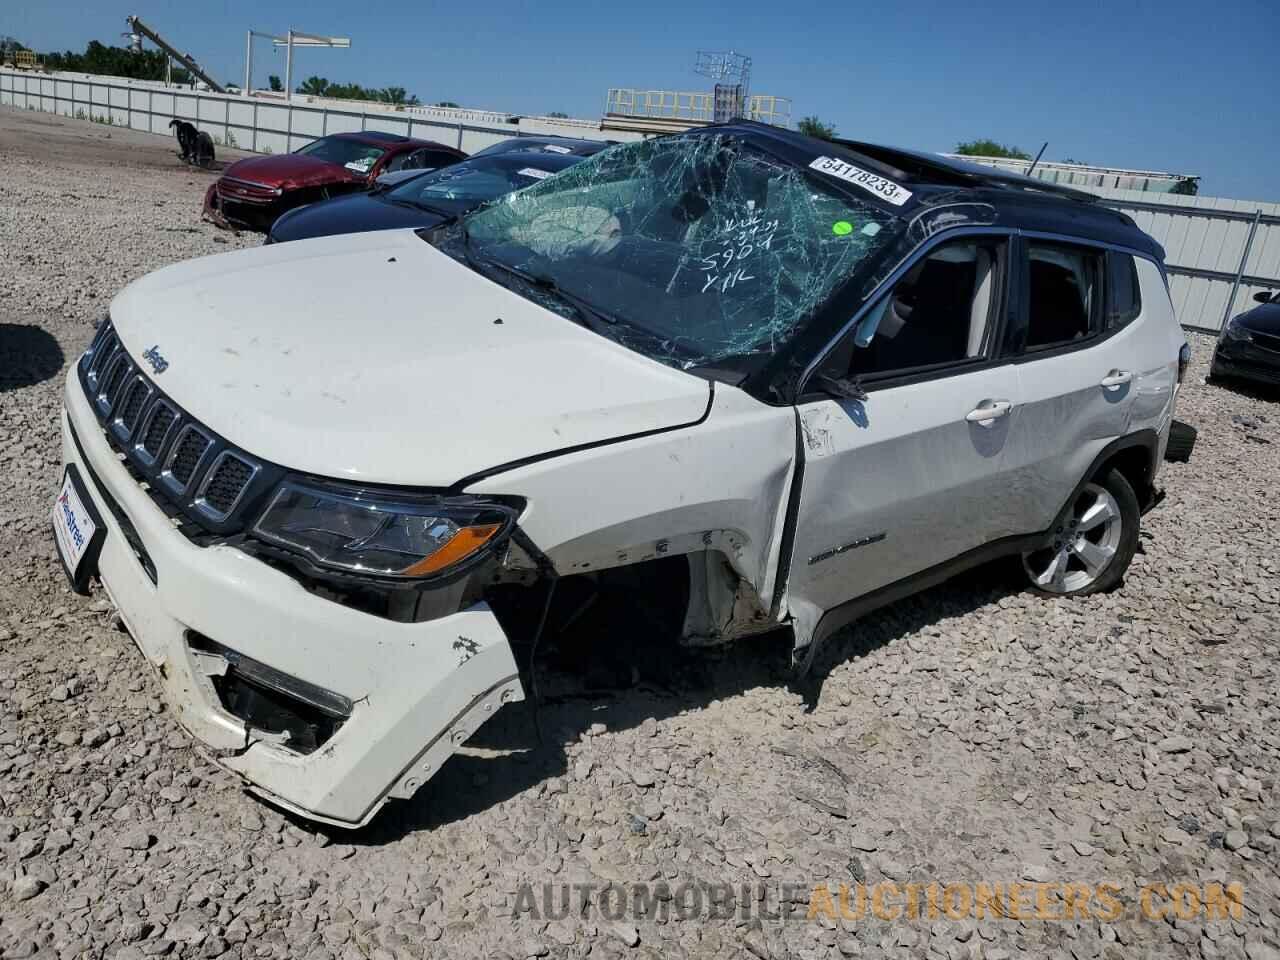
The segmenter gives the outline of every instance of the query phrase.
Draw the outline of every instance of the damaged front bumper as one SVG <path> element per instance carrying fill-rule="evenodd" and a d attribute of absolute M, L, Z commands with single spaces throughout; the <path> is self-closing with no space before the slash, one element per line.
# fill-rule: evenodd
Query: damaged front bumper
<path fill-rule="evenodd" d="M 222 766 L 242 777 L 252 791 L 309 819 L 351 828 L 368 823 L 387 799 L 410 797 L 477 728 L 503 705 L 524 697 L 512 650 L 495 616 L 483 602 L 437 620 L 409 624 L 376 617 L 311 594 L 292 578 L 229 545 L 197 546 L 180 534 L 120 462 L 103 435 L 73 372 L 68 381 L 62 425 L 64 463 L 76 465 L 107 526 L 107 534 L 98 561 L 99 575 L 133 638 L 155 671 L 176 719 Z"/>

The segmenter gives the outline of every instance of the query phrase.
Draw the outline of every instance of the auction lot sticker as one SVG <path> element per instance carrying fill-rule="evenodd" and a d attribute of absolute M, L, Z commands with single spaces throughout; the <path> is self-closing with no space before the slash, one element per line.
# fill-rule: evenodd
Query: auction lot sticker
<path fill-rule="evenodd" d="M 810 168 L 854 184 L 897 206 L 902 206 L 913 194 L 893 181 L 870 172 L 837 158 L 822 156 L 809 163 Z"/>

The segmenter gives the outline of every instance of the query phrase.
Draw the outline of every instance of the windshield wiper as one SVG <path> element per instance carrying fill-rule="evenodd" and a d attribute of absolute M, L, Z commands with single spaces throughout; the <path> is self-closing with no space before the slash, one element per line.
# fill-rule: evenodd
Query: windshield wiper
<path fill-rule="evenodd" d="M 584 326 L 599 332 L 603 324 L 606 329 L 618 325 L 620 319 L 599 308 L 577 295 L 564 289 L 552 278 L 545 275 L 533 274 L 493 258 L 484 258 L 482 262 L 512 275 L 537 289 L 551 294 L 569 305 L 584 322 Z"/>
<path fill-rule="evenodd" d="M 463 243 L 463 253 L 467 264 L 479 272 L 491 275 L 495 269 L 514 277 L 535 289 L 549 293 L 572 308 L 577 315 L 582 325 L 596 332 L 605 333 L 620 323 L 620 319 L 597 307 L 579 296 L 564 289 L 552 277 L 534 274 L 491 257 L 476 257 L 471 248 L 471 237 L 464 222 L 460 226 Z"/>

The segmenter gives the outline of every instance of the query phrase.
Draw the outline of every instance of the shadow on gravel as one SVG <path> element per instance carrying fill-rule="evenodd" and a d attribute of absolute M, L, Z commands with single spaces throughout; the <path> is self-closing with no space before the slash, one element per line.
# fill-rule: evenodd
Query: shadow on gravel
<path fill-rule="evenodd" d="M 879 610 L 831 639 L 807 679 L 795 683 L 790 671 L 791 637 L 784 629 L 716 649 L 636 648 L 628 652 L 633 683 L 620 686 L 604 677 L 615 670 L 617 659 L 601 673 L 597 664 L 575 668 L 566 662 L 566 651 L 549 650 L 538 677 L 543 700 L 535 717 L 530 701 L 506 708 L 467 742 L 468 753 L 455 755 L 410 801 L 389 803 L 369 826 L 359 831 L 335 831 L 335 840 L 363 845 L 379 845 L 469 817 L 569 772 L 564 746 L 577 740 L 598 722 L 611 732 L 637 727 L 650 718 L 659 720 L 764 686 L 788 687 L 812 709 L 827 675 L 842 663 L 860 658 L 893 641 L 947 619 L 963 616 L 1021 590 L 1024 584 L 1008 564 L 994 564 L 962 575 L 928 592 Z M 563 787 L 572 792 L 573 781 Z"/>
<path fill-rule="evenodd" d="M 57 375 L 64 365 L 65 356 L 57 341 L 47 332 L 36 326 L 0 323 L 0 393 L 38 384 Z"/>
<path fill-rule="evenodd" d="M 1248 399 L 1271 403 L 1280 402 L 1280 386 L 1232 377 L 1217 376 L 1207 382 L 1206 386 L 1211 389 L 1220 389 L 1231 394 L 1235 394 Z"/>

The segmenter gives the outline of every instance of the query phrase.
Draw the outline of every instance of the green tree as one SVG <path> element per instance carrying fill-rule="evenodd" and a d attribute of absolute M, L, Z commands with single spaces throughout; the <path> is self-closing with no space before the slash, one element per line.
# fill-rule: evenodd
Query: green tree
<path fill-rule="evenodd" d="M 274 92 L 283 92 L 284 88 L 280 76 L 276 75 L 269 75 L 268 80 L 270 90 Z"/>
<path fill-rule="evenodd" d="M 972 141 L 961 142 L 956 145 L 954 153 L 961 155 L 991 157 L 1024 160 L 1031 160 L 1031 155 L 1014 146 L 1002 144 L 990 139 L 980 139 Z"/>
<path fill-rule="evenodd" d="M 373 91 L 373 98 L 382 102 L 405 106 L 416 106 L 420 102 L 416 95 L 409 94 L 404 87 L 393 86 Z"/>
<path fill-rule="evenodd" d="M 438 107 L 447 108 L 459 108 L 459 104 L 455 102 L 451 101 L 440 101 L 433 105 Z"/>
<path fill-rule="evenodd" d="M 332 87 L 327 79 L 313 75 L 305 80 L 297 87 L 296 92 L 302 94 L 314 96 L 333 96 Z"/>
<path fill-rule="evenodd" d="M 339 99 L 370 99 L 366 90 L 357 84 L 349 83 L 345 84 L 327 84 L 324 91 L 323 96 Z"/>
<path fill-rule="evenodd" d="M 48 53 L 44 55 L 45 64 L 51 69 L 148 80 L 164 80 L 166 75 L 166 55 L 159 50 L 145 50 L 137 52 L 127 48 L 108 46 L 95 40 L 88 43 L 83 54 L 71 51 Z M 171 78 L 177 83 L 189 83 L 191 78 L 187 71 L 174 66 Z"/>
<path fill-rule="evenodd" d="M 804 135 L 826 140 L 833 140 L 836 135 L 836 127 L 821 120 L 816 116 L 806 116 L 797 123 L 797 130 Z"/>
<path fill-rule="evenodd" d="M 569 118 L 569 114 L 559 111 L 551 111 L 545 115 L 550 118 L 565 119 Z"/>

